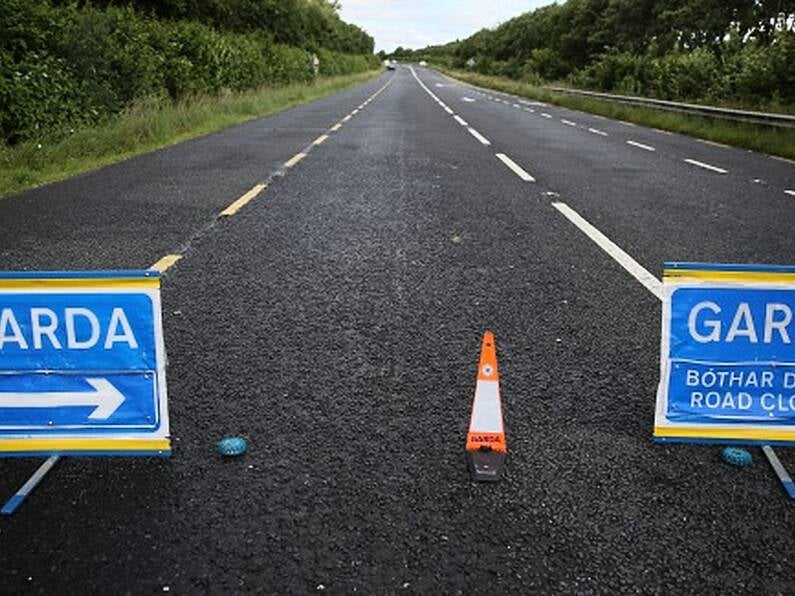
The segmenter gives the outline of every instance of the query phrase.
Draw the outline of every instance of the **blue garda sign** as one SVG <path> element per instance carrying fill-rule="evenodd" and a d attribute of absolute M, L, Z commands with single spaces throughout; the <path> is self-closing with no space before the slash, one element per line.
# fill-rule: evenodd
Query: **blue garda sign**
<path fill-rule="evenodd" d="M 715 265 L 687 263 L 667 263 L 663 283 L 663 299 L 661 373 L 655 422 L 655 437 L 658 441 L 787 444 L 795 441 L 795 296 L 795 267 L 775 266 Z"/>
<path fill-rule="evenodd" d="M 110 272 L 0 273 L 0 455 L 63 454 L 101 455 L 112 454 L 143 454 L 168 455 L 170 450 L 165 373 L 165 353 L 162 330 L 158 272 L 154 271 L 116 271 Z"/>

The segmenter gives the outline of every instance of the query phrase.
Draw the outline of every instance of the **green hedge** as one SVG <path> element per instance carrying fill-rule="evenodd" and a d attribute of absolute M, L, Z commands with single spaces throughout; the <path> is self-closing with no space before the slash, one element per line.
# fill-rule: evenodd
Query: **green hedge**
<path fill-rule="evenodd" d="M 310 81 L 316 76 L 310 51 L 275 43 L 267 32 L 241 34 L 222 32 L 197 22 L 160 20 L 147 17 L 131 8 L 97 8 L 75 5 L 53 6 L 45 0 L 4 0 L 0 6 L 0 140 L 8 144 L 48 137 L 60 137 L 81 126 L 94 124 L 117 114 L 138 100 L 153 96 L 167 96 L 177 101 L 198 94 L 240 91 L 268 85 Z M 378 60 L 372 56 L 356 56 L 319 49 L 320 75 L 350 74 L 373 68 Z"/>

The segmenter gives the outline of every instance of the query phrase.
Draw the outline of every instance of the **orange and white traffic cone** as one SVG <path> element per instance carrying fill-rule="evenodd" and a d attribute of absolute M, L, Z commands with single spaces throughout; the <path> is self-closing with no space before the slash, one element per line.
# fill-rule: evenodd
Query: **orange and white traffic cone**
<path fill-rule="evenodd" d="M 507 445 L 504 431 L 502 410 L 499 386 L 499 378 L 494 337 L 491 332 L 485 332 L 483 339 L 471 419 L 466 445 L 466 449 L 473 481 L 498 481 L 507 452 Z"/>

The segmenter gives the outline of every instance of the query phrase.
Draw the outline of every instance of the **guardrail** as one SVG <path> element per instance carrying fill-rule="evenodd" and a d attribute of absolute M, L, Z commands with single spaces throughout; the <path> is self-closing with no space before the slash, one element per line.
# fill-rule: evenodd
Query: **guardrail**
<path fill-rule="evenodd" d="M 740 110 L 646 98 L 634 96 L 628 96 L 595 92 L 559 87 L 544 87 L 545 90 L 557 93 L 564 93 L 589 97 L 626 104 L 645 106 L 660 109 L 717 118 L 781 127 L 795 127 L 795 115 L 775 113 L 768 113 L 745 110 Z"/>

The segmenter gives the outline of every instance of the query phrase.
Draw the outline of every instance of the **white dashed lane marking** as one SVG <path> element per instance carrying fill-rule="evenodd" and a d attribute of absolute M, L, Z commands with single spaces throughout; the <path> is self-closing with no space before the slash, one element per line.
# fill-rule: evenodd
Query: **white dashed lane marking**
<path fill-rule="evenodd" d="M 685 159 L 684 161 L 689 164 L 711 171 L 721 174 L 727 174 L 728 172 L 727 170 L 706 163 L 691 159 Z"/>
<path fill-rule="evenodd" d="M 629 140 L 625 142 L 628 143 L 626 144 L 651 152 L 655 152 L 656 150 L 654 147 L 637 142 L 635 141 Z"/>

